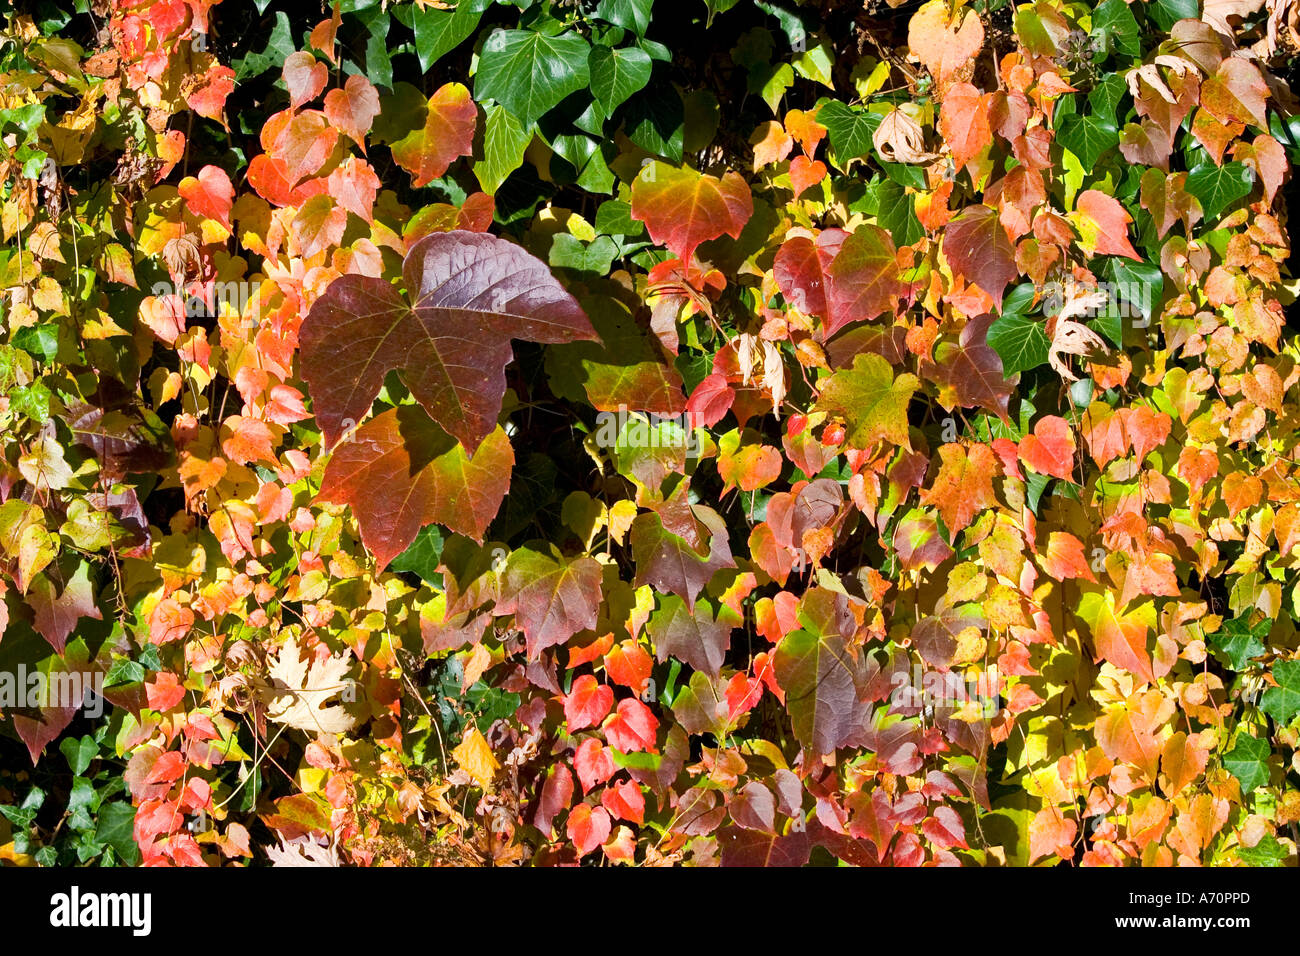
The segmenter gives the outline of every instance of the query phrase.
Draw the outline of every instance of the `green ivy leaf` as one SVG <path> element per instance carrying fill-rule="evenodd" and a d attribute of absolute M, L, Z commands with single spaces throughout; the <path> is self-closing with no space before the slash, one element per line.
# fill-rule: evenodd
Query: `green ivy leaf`
<path fill-rule="evenodd" d="M 828 101 L 818 110 L 817 121 L 826 127 L 831 146 L 841 167 L 849 161 L 866 155 L 872 148 L 872 136 L 880 121 L 877 115 L 854 109 L 839 101 Z"/>
<path fill-rule="evenodd" d="M 987 344 L 997 352 L 1002 361 L 1004 374 L 1008 377 L 1018 372 L 1031 369 L 1047 363 L 1050 345 L 1042 319 L 1009 312 L 1001 316 L 990 325 L 987 334 Z"/>
<path fill-rule="evenodd" d="M 422 71 L 427 72 L 434 63 L 457 46 L 472 34 L 488 4 L 485 0 L 466 0 L 457 5 L 454 10 L 442 10 L 431 7 L 412 7 L 410 16 L 415 36 L 415 44 Z"/>
<path fill-rule="evenodd" d="M 1252 170 L 1241 162 L 1226 162 L 1221 167 L 1210 163 L 1199 165 L 1189 173 L 1185 185 L 1186 191 L 1201 201 L 1206 223 L 1214 221 L 1222 211 L 1250 193 L 1254 184 L 1254 175 Z"/>
<path fill-rule="evenodd" d="M 1085 169 L 1093 168 L 1101 156 L 1109 150 L 1117 146 L 1119 142 L 1118 130 L 1114 122 L 1095 116 L 1084 116 L 1074 114 L 1063 117 L 1056 137 L 1062 146 L 1077 156 Z"/>
<path fill-rule="evenodd" d="M 607 115 L 612 115 L 615 109 L 648 83 L 652 68 L 652 61 L 648 54 L 638 48 L 632 47 L 614 50 L 606 47 L 593 47 L 589 57 L 591 89 L 596 101 Z"/>
<path fill-rule="evenodd" d="M 541 116 L 568 96 L 588 86 L 590 77 L 588 62 L 591 47 L 586 40 L 570 31 L 552 37 L 528 30 L 496 30 L 487 40 L 480 55 L 474 90 L 476 100 L 494 100 L 512 113 L 525 129 L 531 130 Z"/>
<path fill-rule="evenodd" d="M 1223 756 L 1223 766 L 1240 781 L 1243 796 L 1251 793 L 1260 786 L 1267 784 L 1270 775 L 1267 763 L 1271 750 L 1268 740 L 1244 734 L 1239 734 L 1232 749 Z"/>
<path fill-rule="evenodd" d="M 1260 710 L 1272 717 L 1279 725 L 1288 725 L 1300 709 L 1300 661 L 1285 661 L 1274 664 L 1272 676 L 1278 686 L 1270 686 L 1263 694 L 1260 703 Z"/>
<path fill-rule="evenodd" d="M 522 164 L 525 151 L 533 135 L 503 106 L 495 104 L 487 107 L 483 138 L 483 160 L 474 164 L 473 171 L 484 193 L 494 194 L 506 179 Z"/>
<path fill-rule="evenodd" d="M 1246 670 L 1251 659 L 1263 655 L 1265 651 L 1263 639 L 1268 635 L 1273 623 L 1271 619 L 1264 619 L 1252 627 L 1246 621 L 1244 617 L 1225 621 L 1220 631 L 1209 636 L 1210 645 L 1218 652 L 1218 656 L 1238 672 Z"/>

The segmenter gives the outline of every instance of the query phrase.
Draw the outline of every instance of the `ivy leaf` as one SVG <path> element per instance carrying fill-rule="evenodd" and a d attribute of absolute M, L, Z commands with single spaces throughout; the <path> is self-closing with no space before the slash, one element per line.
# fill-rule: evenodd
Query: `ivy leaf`
<path fill-rule="evenodd" d="M 817 112 L 817 122 L 826 127 L 832 149 L 841 168 L 851 160 L 867 155 L 872 150 L 872 137 L 880 122 L 880 116 L 856 109 L 836 100 L 832 100 L 823 104 Z"/>
<path fill-rule="evenodd" d="M 987 344 L 997 352 L 1002 362 L 1004 375 L 1008 376 L 1047 364 L 1050 345 L 1042 318 L 1010 313 L 1001 316 L 990 325 L 987 335 Z"/>
<path fill-rule="evenodd" d="M 634 218 L 644 222 L 654 242 L 665 245 L 684 262 L 688 262 L 699 244 L 726 234 L 736 239 L 754 211 L 752 197 L 748 184 L 735 171 L 729 171 L 721 178 L 699 173 L 687 167 L 675 168 L 654 160 L 643 168 L 632 185 L 631 213 Z"/>
<path fill-rule="evenodd" d="M 1119 144 L 1119 130 L 1113 121 L 1092 115 L 1069 114 L 1063 117 L 1056 137 L 1063 147 L 1075 155 L 1085 169 L 1093 169 L 1102 155 Z"/>
<path fill-rule="evenodd" d="M 1093 11 L 1091 36 L 1104 37 L 1105 42 L 1126 55 L 1139 58 L 1142 54 L 1139 26 L 1127 3 L 1122 0 L 1106 0 Z"/>
<path fill-rule="evenodd" d="M 406 295 L 384 279 L 350 273 L 335 280 L 313 305 L 301 328 L 301 364 L 327 444 L 334 444 L 350 425 L 364 416 L 389 371 L 398 370 L 410 391 L 440 425 L 462 442 L 471 454 L 494 427 L 505 392 L 504 368 L 512 359 L 511 337 L 549 344 L 597 337 L 579 303 L 558 284 L 545 265 L 507 240 L 459 230 L 428 235 L 410 248 L 402 271 Z"/>
<path fill-rule="evenodd" d="M 1185 191 L 1200 200 L 1207 222 L 1215 219 L 1219 213 L 1250 193 L 1254 183 L 1254 175 L 1249 167 L 1239 162 L 1228 162 L 1219 167 L 1211 163 L 1201 164 L 1190 171 L 1184 186 Z"/>
<path fill-rule="evenodd" d="M 596 101 L 607 116 L 611 116 L 617 107 L 648 83 L 652 68 L 652 62 L 648 54 L 635 47 L 619 49 L 598 46 L 592 48 L 589 58 L 591 89 Z"/>
<path fill-rule="evenodd" d="M 524 632 L 529 658 L 535 660 L 543 649 L 563 643 L 580 631 L 595 627 L 602 598 L 602 575 L 600 562 L 585 555 L 570 559 L 557 557 L 526 546 L 511 553 L 502 575 L 502 598 L 497 602 L 495 614 L 514 614 L 517 626 Z"/>
<path fill-rule="evenodd" d="M 495 104 L 487 107 L 483 141 L 483 159 L 473 164 L 473 171 L 484 193 L 494 194 L 511 174 L 522 165 L 525 152 L 532 136 L 506 108 Z"/>
<path fill-rule="evenodd" d="M 911 448 L 908 433 L 907 407 L 913 395 L 920 387 L 920 381 L 909 372 L 895 377 L 893 367 L 882 357 L 873 353 L 863 353 L 855 357 L 851 368 L 837 371 L 826 380 L 816 404 L 817 410 L 842 417 L 848 426 L 848 442 L 856 448 L 869 449 L 882 439 L 904 448 Z"/>
<path fill-rule="evenodd" d="M 1267 784 L 1270 778 L 1268 760 L 1271 753 L 1269 742 L 1265 739 L 1241 733 L 1237 737 L 1232 749 L 1223 755 L 1223 766 L 1240 781 L 1243 796 L 1250 794 L 1260 786 Z"/>
<path fill-rule="evenodd" d="M 590 76 L 588 59 L 591 48 L 586 40 L 570 31 L 552 37 L 531 30 L 497 30 L 487 39 L 480 54 L 473 95 L 478 101 L 493 100 L 507 109 L 530 131 L 540 118 L 569 95 L 588 87 Z"/>
<path fill-rule="evenodd" d="M 386 411 L 363 425 L 351 439 L 335 450 L 324 472 L 319 497 L 352 507 L 364 543 L 382 569 L 412 543 L 423 525 L 435 522 L 480 541 L 508 488 L 515 455 L 503 430 L 498 427 L 478 446 L 472 458 L 417 407 L 408 405 Z"/>
<path fill-rule="evenodd" d="M 1224 621 L 1222 628 L 1216 633 L 1209 635 L 1209 640 L 1221 659 L 1225 659 L 1235 671 L 1241 672 L 1248 668 L 1252 659 L 1262 656 L 1265 652 L 1264 638 L 1268 635 L 1273 623 L 1271 619 L 1264 619 L 1251 627 L 1243 617 Z"/>
<path fill-rule="evenodd" d="M 476 27 L 487 4 L 481 0 L 457 3 L 454 9 L 448 10 L 418 6 L 412 9 L 411 16 L 416 50 L 420 63 L 421 72 L 427 73 L 436 62 L 470 36 Z"/>
<path fill-rule="evenodd" d="M 638 36 L 644 36 L 651 20 L 653 0 L 601 0 L 595 11 L 595 16 L 600 19 L 632 31 Z"/>
<path fill-rule="evenodd" d="M 683 159 L 685 139 L 685 108 L 680 94 L 674 86 L 666 82 L 656 81 L 641 95 L 630 100 L 623 109 L 625 133 L 632 142 L 649 153 L 679 166 Z"/>
<path fill-rule="evenodd" d="M 1260 701 L 1260 710 L 1272 717 L 1280 725 L 1288 725 L 1300 710 L 1300 661 L 1282 661 L 1274 664 L 1271 676 L 1277 685 L 1266 688 Z"/>

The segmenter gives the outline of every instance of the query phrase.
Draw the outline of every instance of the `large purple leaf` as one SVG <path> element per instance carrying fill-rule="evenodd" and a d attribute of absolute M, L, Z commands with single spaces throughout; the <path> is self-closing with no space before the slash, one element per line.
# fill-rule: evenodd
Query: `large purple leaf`
<path fill-rule="evenodd" d="M 443 428 L 472 453 L 495 426 L 506 388 L 504 369 L 512 358 L 511 338 L 550 344 L 598 338 L 584 311 L 541 262 L 513 243 L 485 234 L 457 231 L 429 235 L 410 248 L 403 267 L 404 292 L 384 279 L 350 274 L 335 280 L 312 307 L 301 329 L 302 368 L 327 445 L 331 445 L 366 414 L 390 370 L 397 370 L 414 396 Z"/>

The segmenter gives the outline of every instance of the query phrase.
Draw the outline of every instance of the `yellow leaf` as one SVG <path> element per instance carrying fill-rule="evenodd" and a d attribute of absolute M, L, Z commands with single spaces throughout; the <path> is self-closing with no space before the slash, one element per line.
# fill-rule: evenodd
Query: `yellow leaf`
<path fill-rule="evenodd" d="M 489 788 L 496 771 L 500 766 L 486 740 L 478 729 L 472 727 L 458 746 L 453 749 L 452 756 L 460 767 L 481 787 L 485 789 Z"/>

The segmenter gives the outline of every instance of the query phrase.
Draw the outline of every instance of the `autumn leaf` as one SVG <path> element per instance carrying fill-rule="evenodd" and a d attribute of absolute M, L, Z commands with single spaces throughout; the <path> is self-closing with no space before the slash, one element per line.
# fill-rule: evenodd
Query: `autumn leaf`
<path fill-rule="evenodd" d="M 825 381 L 816 405 L 817 410 L 843 418 L 849 429 L 848 440 L 855 448 L 870 448 L 883 439 L 903 448 L 911 448 L 908 434 L 907 407 L 913 395 L 920 387 L 919 379 L 908 373 L 895 376 L 893 368 L 880 355 L 860 354 L 854 360 L 851 368 L 837 371 Z"/>
<path fill-rule="evenodd" d="M 346 656 L 328 655 L 323 658 L 313 655 L 305 660 L 296 637 L 291 636 L 281 648 L 277 660 L 267 669 L 272 684 L 263 690 L 269 720 L 298 729 L 325 734 L 341 734 L 351 729 L 357 721 L 341 705 L 330 701 L 351 687 L 347 677 L 352 665 Z"/>
<path fill-rule="evenodd" d="M 504 369 L 512 357 L 510 338 L 556 343 L 596 337 L 579 304 L 560 286 L 542 263 L 503 239 L 461 231 L 431 234 L 410 248 L 403 270 L 405 297 L 385 279 L 349 274 L 335 280 L 316 302 L 302 324 L 302 367 L 327 444 L 333 445 L 344 431 L 344 419 L 361 420 L 379 391 L 388 370 L 399 370 L 411 392 L 434 418 L 472 453 L 492 430 L 505 390 Z"/>
<path fill-rule="evenodd" d="M 992 481 L 997 472 L 997 460 L 987 445 L 975 444 L 968 447 L 958 444 L 945 444 L 938 450 L 942 464 L 932 486 L 924 491 L 921 499 L 923 503 L 937 508 L 949 532 L 954 535 L 968 526 L 974 515 L 995 503 Z"/>
<path fill-rule="evenodd" d="M 427 100 L 423 124 L 392 145 L 393 160 L 412 174 L 412 186 L 419 188 L 442 176 L 454 160 L 471 152 L 478 112 L 468 90 L 464 85 L 455 82 L 443 85 Z M 340 129 L 351 135 L 350 129 L 359 128 L 360 119 L 355 112 L 358 108 L 367 112 L 372 104 L 363 88 L 358 87 L 355 93 L 347 93 L 349 102 L 334 101 L 335 108 L 341 110 L 345 105 L 353 111 L 349 125 L 338 124 Z M 327 100 L 326 107 L 328 115 L 330 104 Z"/>
<path fill-rule="evenodd" d="M 504 570 L 502 584 L 503 596 L 496 606 L 496 614 L 515 614 L 516 625 L 526 634 L 529 658 L 535 658 L 546 647 L 565 642 L 576 633 L 595 626 L 601 595 L 601 572 L 599 563 L 586 555 L 570 560 L 556 557 L 524 547 L 511 553 Z"/>
<path fill-rule="evenodd" d="M 720 179 L 685 167 L 674 168 L 657 160 L 646 164 L 632 185 L 631 216 L 645 223 L 653 241 L 665 245 L 684 262 L 689 262 L 695 250 L 701 243 L 727 234 L 736 239 L 754 211 L 750 188 L 736 172 L 728 172 Z"/>
<path fill-rule="evenodd" d="M 364 424 L 351 439 L 335 449 L 326 468 L 319 494 L 325 500 L 351 505 L 365 543 L 382 569 L 411 543 L 422 526 L 436 522 L 480 540 L 508 490 L 515 454 L 503 430 L 498 428 L 479 444 L 472 457 L 415 406 L 402 406 L 383 413 Z"/>

